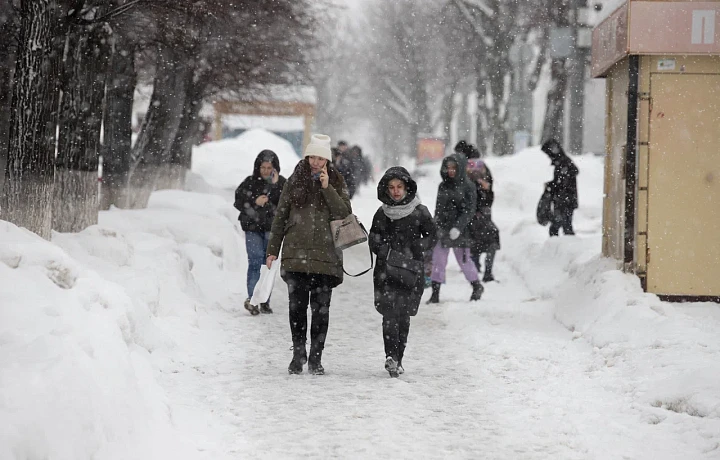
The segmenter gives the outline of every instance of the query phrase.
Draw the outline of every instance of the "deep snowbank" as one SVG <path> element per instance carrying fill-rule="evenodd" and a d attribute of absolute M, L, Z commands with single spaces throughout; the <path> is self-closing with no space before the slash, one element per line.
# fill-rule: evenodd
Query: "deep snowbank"
<path fill-rule="evenodd" d="M 268 149 L 273 151 L 277 154 L 280 164 L 282 176 L 289 177 L 300 158 L 290 142 L 263 129 L 250 129 L 237 137 L 203 144 L 193 150 L 192 168 L 193 172 L 202 176 L 209 185 L 221 189 L 234 189 L 247 176 L 252 174 L 255 157 L 263 150 Z"/>
<path fill-rule="evenodd" d="M 162 388 L 158 385 L 150 353 L 171 350 L 177 346 L 165 331 L 179 320 L 184 324 L 196 322 L 197 311 L 227 295 L 228 277 L 244 258 L 235 224 L 236 214 L 221 197 L 173 191 L 155 192 L 147 209 L 132 211 L 115 210 L 101 213 L 100 224 L 77 234 L 55 234 L 52 243 L 6 222 L 0 222 L 0 403 L 0 459 L 69 459 L 194 458 L 193 449 L 187 449 L 174 431 L 173 412 Z"/>

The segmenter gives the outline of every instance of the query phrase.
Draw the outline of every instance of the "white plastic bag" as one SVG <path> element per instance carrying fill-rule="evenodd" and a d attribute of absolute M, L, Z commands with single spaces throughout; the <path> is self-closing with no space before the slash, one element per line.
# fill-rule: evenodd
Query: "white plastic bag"
<path fill-rule="evenodd" d="M 280 268 L 280 258 L 274 260 L 270 269 L 267 268 L 267 265 L 263 264 L 260 270 L 260 277 L 254 289 L 250 303 L 253 305 L 257 306 L 268 301 L 270 297 L 276 278 Z"/>

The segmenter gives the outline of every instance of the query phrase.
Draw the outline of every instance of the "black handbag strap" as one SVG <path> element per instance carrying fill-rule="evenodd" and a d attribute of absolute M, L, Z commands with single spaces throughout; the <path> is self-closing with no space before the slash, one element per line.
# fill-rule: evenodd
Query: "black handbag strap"
<path fill-rule="evenodd" d="M 368 246 L 369 253 L 370 257 L 371 266 L 367 269 L 359 273 L 354 275 L 349 273 L 345 270 L 343 265 L 343 272 L 347 275 L 353 277 L 357 277 L 365 274 L 374 268 L 374 263 L 372 255 L 372 252 Z M 362 223 L 359 223 L 361 228 L 368 238 L 369 240 L 369 235 L 367 231 Z"/>

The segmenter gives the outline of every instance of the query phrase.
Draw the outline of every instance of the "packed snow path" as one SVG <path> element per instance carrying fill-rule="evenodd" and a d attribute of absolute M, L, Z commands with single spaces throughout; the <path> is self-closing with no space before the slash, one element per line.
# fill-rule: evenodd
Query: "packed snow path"
<path fill-rule="evenodd" d="M 243 280 L 238 280 L 234 295 L 217 311 L 210 312 L 204 324 L 185 342 L 203 345 L 174 363 L 176 367 L 164 370 L 164 383 L 173 399 L 180 398 L 193 415 L 176 419 L 191 437 L 206 432 L 206 440 L 197 447 L 213 458 L 367 458 L 389 455 L 398 458 L 582 459 L 642 459 L 717 458 L 717 419 L 710 430 L 686 414 L 684 420 L 656 428 L 663 418 L 633 404 L 637 387 L 622 382 L 623 374 L 613 369 L 613 361 L 554 319 L 553 298 L 532 296 L 527 277 L 516 271 L 525 255 L 507 251 L 499 253 L 495 273 L 499 283 L 488 283 L 482 301 L 468 302 L 471 289 L 452 257 L 448 266 L 448 283 L 442 286 L 440 305 L 425 305 L 426 292 L 418 316 L 413 318 L 404 365 L 407 373 L 391 380 L 385 370 L 380 317 L 372 307 L 372 277 L 347 278 L 333 293 L 329 333 L 323 358 L 326 376 L 288 375 L 286 370 L 291 357 L 286 285 L 279 281 L 271 301 L 275 314 L 252 317 L 241 306 L 244 296 Z M 354 272 L 367 263 L 367 248 L 363 246 L 346 251 L 346 266 Z M 364 222 L 373 210 L 371 201 L 361 199 L 355 204 Z M 522 246 L 513 232 L 505 232 L 503 247 Z M 564 270 L 562 259 L 549 262 L 553 269 Z M 581 236 L 556 243 L 560 245 L 574 245 Z M 198 421 L 196 413 L 209 411 L 213 414 Z M 581 215 L 578 230 L 584 233 Z"/>
<path fill-rule="evenodd" d="M 413 320 L 405 362 L 406 374 L 391 380 L 384 368 L 380 315 L 373 311 L 371 277 L 348 280 L 334 292 L 329 335 L 323 360 L 326 376 L 289 376 L 286 369 L 291 357 L 286 294 L 283 283 L 272 299 L 276 314 L 253 317 L 236 309 L 216 325 L 216 350 L 178 363 L 178 374 L 169 374 L 168 383 L 190 371 L 198 385 L 187 396 L 197 404 L 210 406 L 224 423 L 209 428 L 223 430 L 227 445 L 206 446 L 214 456 L 226 454 L 233 458 L 371 458 L 388 454 L 400 458 L 580 459 L 641 458 L 679 458 L 684 449 L 682 436 L 672 436 L 640 418 L 629 403 L 629 396 L 614 390 L 612 370 L 597 367 L 592 347 L 553 320 L 548 302 L 531 298 L 517 275 L 500 259 L 496 276 L 503 282 L 489 284 L 482 302 L 468 303 L 470 289 L 456 266 L 450 265 L 450 280 L 441 293 L 443 304 L 423 307 Z"/>

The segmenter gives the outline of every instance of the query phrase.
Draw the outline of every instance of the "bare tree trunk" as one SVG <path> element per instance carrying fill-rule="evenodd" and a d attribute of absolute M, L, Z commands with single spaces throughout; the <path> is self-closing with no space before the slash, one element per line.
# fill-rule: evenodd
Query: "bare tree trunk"
<path fill-rule="evenodd" d="M 123 208 L 129 208 L 128 181 L 131 161 L 132 137 L 132 114 L 133 100 L 137 77 L 135 70 L 134 50 L 125 46 L 124 39 L 115 34 L 115 48 L 112 56 L 106 95 L 106 107 L 103 128 L 104 135 L 103 158 L 103 172 L 102 176 L 100 205 L 101 209 L 108 209 L 112 206 Z"/>
<path fill-rule="evenodd" d="M 132 152 L 133 163 L 131 167 L 129 180 L 130 208 L 145 208 L 150 196 L 161 173 L 165 173 L 163 166 L 170 163 L 172 145 L 178 130 L 183 108 L 187 67 L 180 61 L 181 57 L 177 52 L 165 46 L 159 45 L 158 50 L 156 75 L 154 81 L 153 95 L 138 138 Z"/>
<path fill-rule="evenodd" d="M 4 184 L 6 172 L 8 153 L 8 145 L 10 126 L 12 80 L 12 69 L 11 62 L 13 62 L 13 55 L 0 51 L 0 190 L 2 190 Z"/>
<path fill-rule="evenodd" d="M 107 72 L 107 59 L 109 54 L 107 29 L 104 24 L 97 24 L 84 28 L 75 28 L 68 33 L 68 50 L 66 58 L 58 144 L 53 211 L 53 229 L 60 232 L 78 232 L 98 222 L 98 163 L 105 83 Z"/>
<path fill-rule="evenodd" d="M 170 163 L 164 166 L 156 185 L 156 190 L 167 189 L 184 189 L 186 176 L 190 169 L 192 160 L 192 147 L 199 141 L 201 122 L 199 115 L 202 104 L 202 92 L 201 83 L 193 83 L 193 73 L 188 72 L 188 78 L 185 86 L 186 90 L 184 107 L 177 133 L 172 146 Z"/>
<path fill-rule="evenodd" d="M 541 142 L 551 139 L 555 139 L 562 144 L 564 137 L 564 95 L 566 94 L 567 82 L 567 72 L 565 66 L 565 59 L 552 60 L 552 83 L 547 95 L 547 102 Z"/>
<path fill-rule="evenodd" d="M 487 140 L 488 113 L 487 108 L 488 103 L 487 98 L 487 75 L 483 70 L 479 69 L 477 71 L 476 83 L 477 103 L 478 104 L 476 122 L 476 145 L 482 157 L 487 155 L 489 148 Z"/>
<path fill-rule="evenodd" d="M 8 160 L 6 178 L 0 203 L 2 210 L 1 218 L 31 231 L 47 239 L 51 236 L 51 213 L 54 170 L 55 137 L 58 96 L 57 92 L 58 68 L 61 57 L 60 48 L 54 38 L 59 34 L 57 4 L 51 0 L 22 0 L 19 8 L 20 22 L 16 68 L 13 82 Z"/>
<path fill-rule="evenodd" d="M 442 129 L 447 141 L 450 142 L 451 136 L 451 127 L 454 111 L 454 100 L 458 84 L 454 79 L 445 90 L 443 97 L 441 120 L 440 121 Z"/>
<path fill-rule="evenodd" d="M 551 139 L 555 139 L 564 145 L 564 108 L 565 96 L 567 92 L 568 76 L 566 65 L 566 59 L 563 57 L 555 57 L 551 62 L 551 85 L 547 95 L 546 109 L 541 142 Z M 553 21 L 552 27 L 571 27 L 570 19 L 571 0 L 559 0 L 554 2 L 549 3 L 549 15 Z"/>

